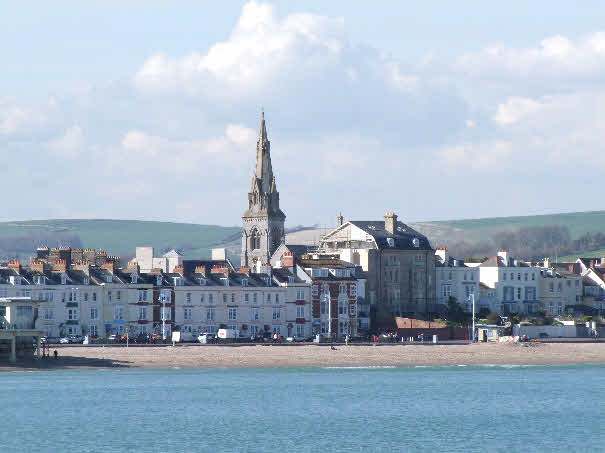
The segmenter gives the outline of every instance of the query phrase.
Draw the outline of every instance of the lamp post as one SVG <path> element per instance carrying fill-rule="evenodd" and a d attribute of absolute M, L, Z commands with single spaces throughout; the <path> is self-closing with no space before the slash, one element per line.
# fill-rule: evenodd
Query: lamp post
<path fill-rule="evenodd" d="M 472 302 L 472 343 L 476 342 L 475 341 L 475 297 L 474 293 L 471 293 L 470 295 Z"/>

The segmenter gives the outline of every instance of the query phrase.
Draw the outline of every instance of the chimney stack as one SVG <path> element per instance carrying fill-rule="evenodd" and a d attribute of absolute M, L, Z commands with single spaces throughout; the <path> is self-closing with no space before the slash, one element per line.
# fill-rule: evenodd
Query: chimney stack
<path fill-rule="evenodd" d="M 342 226 L 344 222 L 344 219 L 341 212 L 340 212 L 337 218 L 337 227 Z"/>
<path fill-rule="evenodd" d="M 503 259 L 505 266 L 509 266 L 509 258 L 508 253 L 510 253 L 506 250 L 499 250 L 497 256 Z"/>
<path fill-rule="evenodd" d="M 21 265 L 19 260 L 10 260 L 8 264 L 8 269 L 11 269 L 14 270 L 19 276 L 21 272 Z"/>
<path fill-rule="evenodd" d="M 283 267 L 292 268 L 294 267 L 295 258 L 292 252 L 285 252 L 281 259 Z"/>
<path fill-rule="evenodd" d="M 445 247 L 440 247 L 435 251 L 435 255 L 440 259 L 443 264 L 447 265 L 448 263 L 448 249 Z"/>
<path fill-rule="evenodd" d="M 385 230 L 391 234 L 395 234 L 396 227 L 397 221 L 397 215 L 392 211 L 388 211 L 385 215 L 384 217 L 385 221 Z"/>

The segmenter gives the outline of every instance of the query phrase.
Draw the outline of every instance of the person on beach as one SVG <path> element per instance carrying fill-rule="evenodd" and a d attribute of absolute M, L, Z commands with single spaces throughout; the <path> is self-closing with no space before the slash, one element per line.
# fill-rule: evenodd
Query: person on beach
<path fill-rule="evenodd" d="M 59 358 L 58 357 L 58 351 L 55 349 L 53 353 L 55 359 Z"/>

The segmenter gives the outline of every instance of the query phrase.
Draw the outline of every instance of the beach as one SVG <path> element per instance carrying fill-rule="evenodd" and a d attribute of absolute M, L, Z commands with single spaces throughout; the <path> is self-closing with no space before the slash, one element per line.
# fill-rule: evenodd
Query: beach
<path fill-rule="evenodd" d="M 0 370 L 64 368 L 68 369 L 115 368 L 213 368 L 334 367 L 410 366 L 461 365 L 553 365 L 576 364 L 605 364 L 605 343 L 524 343 L 518 344 L 410 345 L 337 345 L 335 351 L 326 345 L 240 345 L 232 346 L 202 345 L 153 346 L 139 347 L 109 346 L 69 346 L 57 348 L 58 358 L 22 361 L 14 365 L 0 362 Z"/>

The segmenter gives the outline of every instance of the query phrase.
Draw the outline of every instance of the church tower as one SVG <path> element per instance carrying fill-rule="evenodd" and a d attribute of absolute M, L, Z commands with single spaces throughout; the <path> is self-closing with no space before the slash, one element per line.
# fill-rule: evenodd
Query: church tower
<path fill-rule="evenodd" d="M 240 265 L 252 267 L 259 261 L 263 264 L 267 264 L 275 250 L 285 241 L 284 230 L 285 215 L 279 207 L 279 196 L 272 170 L 270 151 L 270 143 L 268 139 L 263 111 L 261 115 L 260 131 L 256 149 L 256 164 L 250 191 L 248 195 L 248 208 L 243 215 L 242 252 Z"/>

